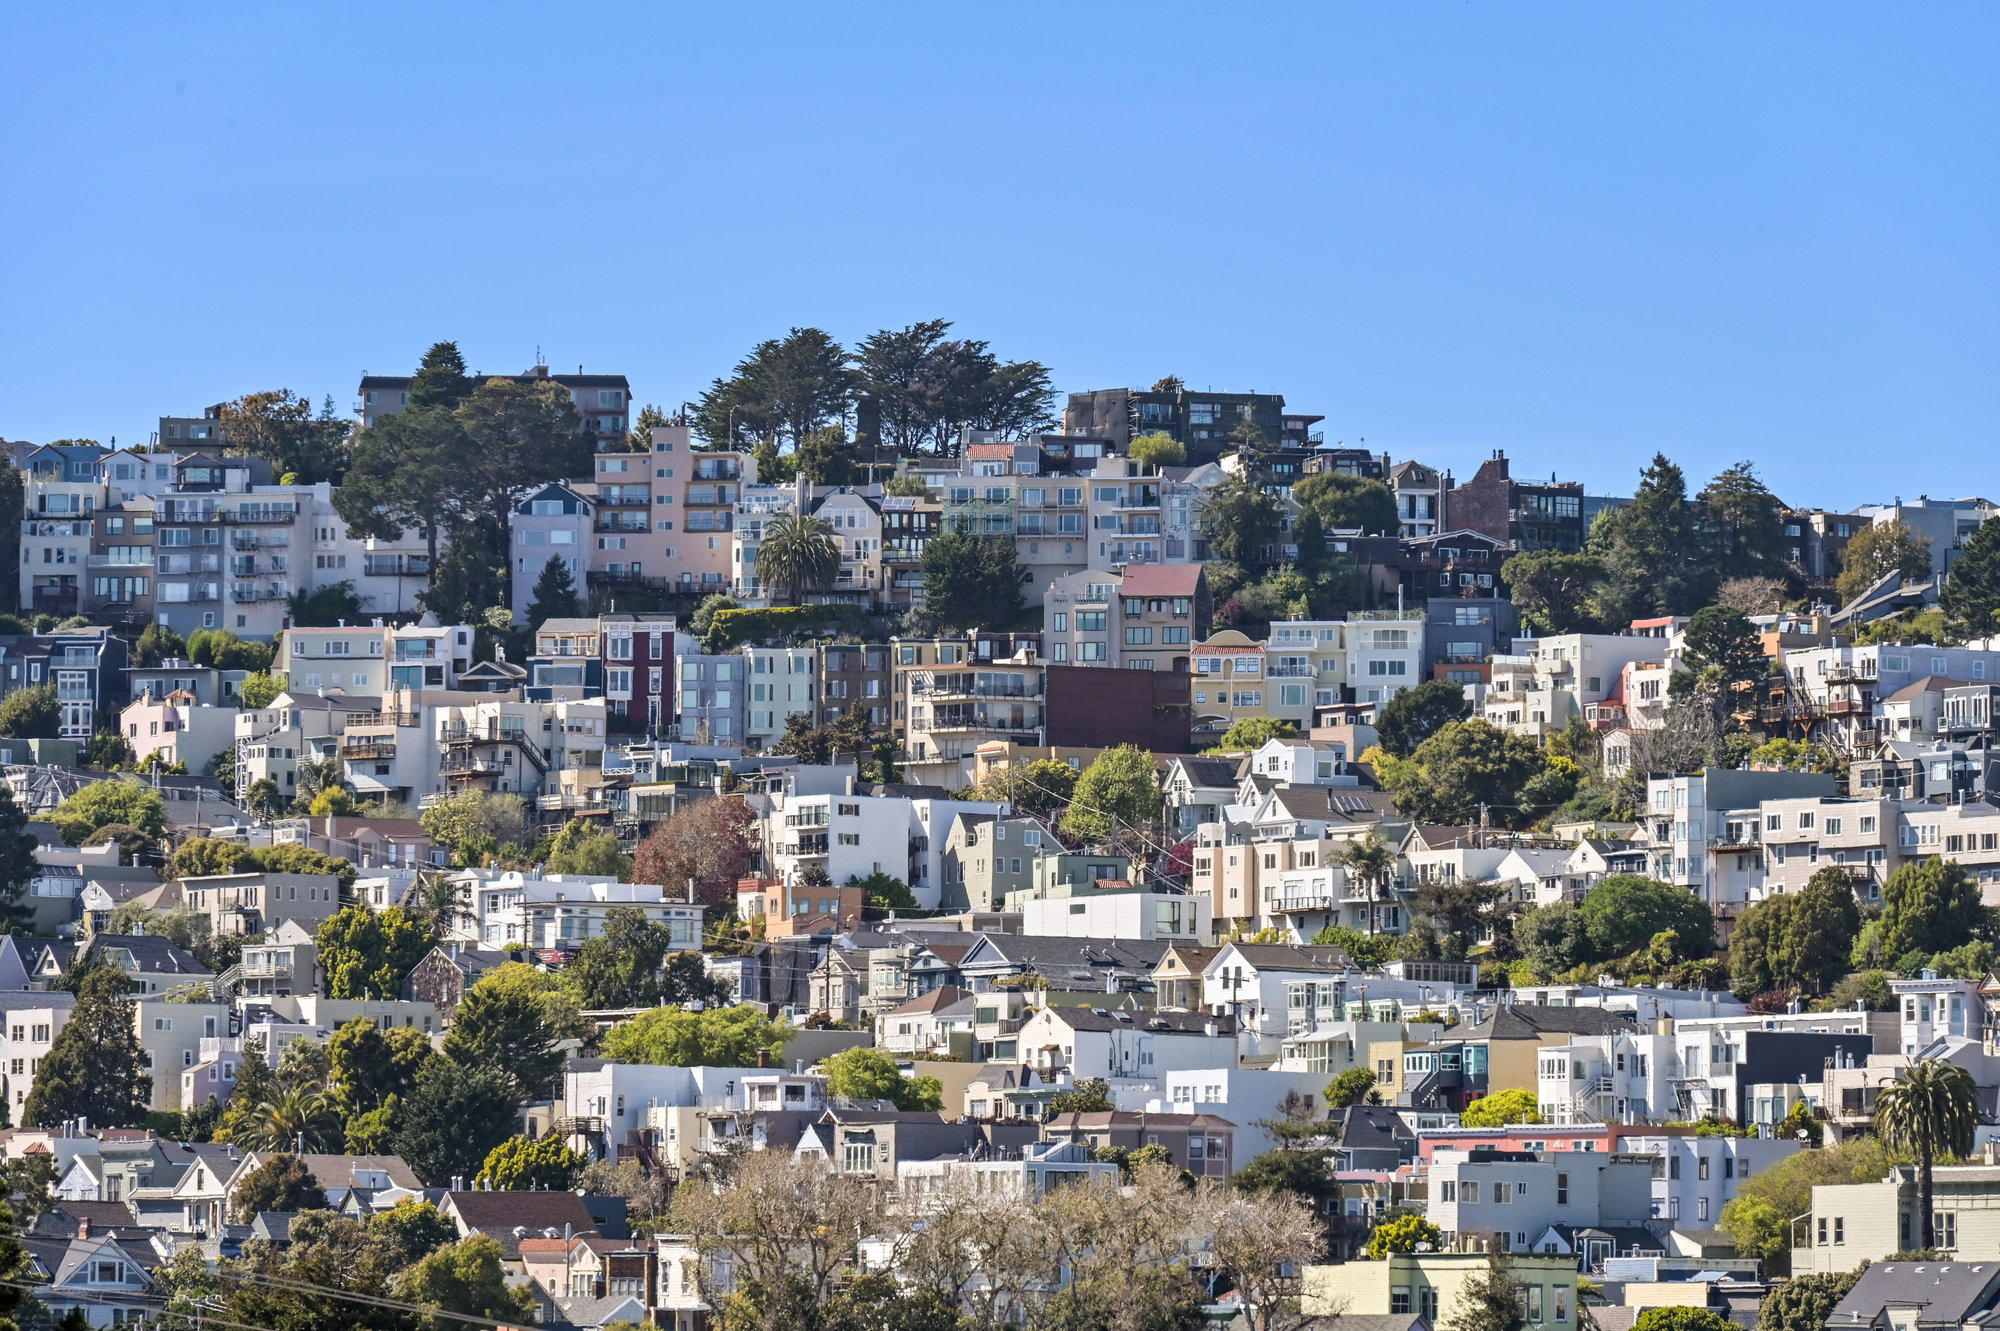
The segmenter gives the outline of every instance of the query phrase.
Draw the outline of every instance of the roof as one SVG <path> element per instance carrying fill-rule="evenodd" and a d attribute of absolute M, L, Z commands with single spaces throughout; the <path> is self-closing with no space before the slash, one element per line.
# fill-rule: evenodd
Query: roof
<path fill-rule="evenodd" d="M 1394 811 L 1393 797 L 1383 792 L 1364 790 L 1354 787 L 1280 786 L 1271 787 L 1267 794 L 1292 817 L 1308 819 L 1334 818 L 1349 821 L 1374 821 Z"/>
<path fill-rule="evenodd" d="M 1232 1121 L 1208 1114 L 1153 1113 L 1144 1111 L 1113 1111 L 1059 1113 L 1043 1121 L 1047 1126 L 1077 1130 L 1099 1129 L 1128 1126 L 1185 1127 L 1216 1127 L 1233 1128 L 1238 1126 Z"/>
<path fill-rule="evenodd" d="M 1121 968 L 1139 972 L 1150 972 L 1164 955 L 1169 943 L 1163 940 L 1107 940 L 982 933 L 968 937 L 982 957 L 990 950 L 994 960 L 1034 969 L 1053 982 L 1061 978 L 1057 971 L 1102 968 Z M 980 958 L 969 955 L 961 960 L 977 962 Z"/>
<path fill-rule="evenodd" d="M 573 1234 L 592 1231 L 596 1228 L 584 1201 L 571 1191 L 455 1191 L 448 1194 L 445 1201 L 467 1229 L 480 1231 L 499 1241 L 507 1259 L 518 1257 L 518 1239 L 540 1235 L 551 1228 L 559 1235 L 567 1224 Z M 516 1228 L 529 1232 L 516 1236 Z"/>
<path fill-rule="evenodd" d="M 1630 1032 L 1635 1024 L 1630 1014 L 1594 1007 L 1550 1006 L 1517 1003 L 1501 1006 L 1477 1025 L 1452 1032 L 1455 1041 L 1535 1038 L 1546 1033 L 1565 1033 L 1595 1035 Z"/>
<path fill-rule="evenodd" d="M 1043 1010 L 1047 1015 L 1077 1031 L 1105 1031 L 1129 1029 L 1156 1034 L 1207 1035 L 1212 1024 L 1218 1036 L 1234 1037 L 1234 1018 L 1200 1012 L 1164 1011 L 1145 1009 L 1110 1009 L 1071 1007 L 1050 1007 Z"/>
<path fill-rule="evenodd" d="M 537 635 L 548 633 L 595 633 L 600 628 L 595 617 L 576 617 L 574 618 L 551 618 L 543 622 L 535 631 Z"/>
<path fill-rule="evenodd" d="M 1956 1325 L 1984 1307 L 2000 1277 L 2000 1263 L 1904 1262 L 1893 1261 L 1870 1265 L 1828 1318 L 1828 1324 L 1870 1323 L 1883 1308 L 1891 1304 L 1920 1305 L 1917 1321 L 1921 1325 Z"/>
<path fill-rule="evenodd" d="M 1013 445 L 1005 443 L 982 443 L 970 445 L 966 451 L 966 456 L 973 459 L 1012 459 L 1014 451 Z"/>
<path fill-rule="evenodd" d="M 1260 971 L 1301 971 L 1319 973 L 1331 973 L 1354 969 L 1351 960 L 1343 950 L 1334 946 L 1238 943 L 1233 945 L 1236 954 Z"/>
<path fill-rule="evenodd" d="M 951 985 L 945 985 L 890 1011 L 889 1016 L 903 1016 L 936 1013 L 970 999 L 970 995 Z"/>
<path fill-rule="evenodd" d="M 1183 756 L 1172 760 L 1186 775 L 1191 785 L 1196 788 L 1231 789 L 1237 784 L 1236 770 L 1237 760 L 1229 758 L 1216 758 L 1192 756 Z"/>
<path fill-rule="evenodd" d="M 1347 1108 L 1340 1115 L 1339 1143 L 1343 1148 L 1401 1150 L 1405 1144 L 1415 1146 L 1416 1138 L 1404 1119 L 1391 1107 L 1358 1105 Z"/>
<path fill-rule="evenodd" d="M 478 379 L 508 378 L 521 382 L 549 380 L 570 388 L 598 388 L 629 387 L 629 380 L 625 375 L 545 374 L 531 371 L 515 375 L 477 375 Z M 364 375 L 359 386 L 363 389 L 408 389 L 412 384 L 415 376 L 394 376 Z"/>
<path fill-rule="evenodd" d="M 385 1174 L 393 1186 L 414 1191 L 422 1188 L 422 1183 L 399 1155 L 354 1155 L 323 1153 L 308 1153 L 297 1157 L 323 1189 L 342 1190 L 357 1186 L 356 1175 L 363 1172 Z"/>
<path fill-rule="evenodd" d="M 1911 700 L 1926 693 L 1941 692 L 1959 683 L 1934 675 L 1925 677 L 1903 687 L 1881 701 L 1888 703 Z"/>
<path fill-rule="evenodd" d="M 167 938 L 154 935 L 117 935 L 102 934 L 93 936 L 90 946 L 93 955 L 101 950 L 114 950 L 125 954 L 140 973 L 161 974 L 181 974 L 207 976 L 213 974 L 189 953 L 170 942 Z"/>
<path fill-rule="evenodd" d="M 1121 586 L 1121 595 L 1136 596 L 1191 597 L 1195 595 L 1203 576 L 1203 567 L 1198 564 L 1143 564 L 1127 566 Z"/>

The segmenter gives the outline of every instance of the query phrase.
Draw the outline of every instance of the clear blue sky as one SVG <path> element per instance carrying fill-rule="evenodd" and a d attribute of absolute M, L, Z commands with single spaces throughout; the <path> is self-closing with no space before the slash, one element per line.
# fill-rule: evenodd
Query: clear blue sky
<path fill-rule="evenodd" d="M 1338 438 L 1468 472 L 1496 446 L 1525 474 L 1557 473 L 1620 494 L 1656 448 L 1683 462 L 1694 482 L 1748 456 L 1788 502 L 1835 504 L 1978 489 L 2000 406 L 1995 64 L 2000 11 L 1991 5 L 1525 5 L 1142 6 L 12 5 L 0 11 L 0 116 L 9 146 L 0 209 L 0 436 L 145 439 L 158 417 L 277 385 L 351 404 L 358 374 L 407 372 L 433 339 L 456 338 L 477 369 L 518 372 L 534 360 L 630 375 L 642 402 L 689 399 L 759 339 L 812 323 L 849 342 L 880 326 L 944 316 L 1003 355 L 1047 361 L 1064 391 L 1183 377 L 1192 385 L 1282 392 Z"/>

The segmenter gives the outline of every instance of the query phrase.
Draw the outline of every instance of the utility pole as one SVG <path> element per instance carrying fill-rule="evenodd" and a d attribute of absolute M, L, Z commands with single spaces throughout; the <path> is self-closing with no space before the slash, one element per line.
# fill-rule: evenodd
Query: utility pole
<path fill-rule="evenodd" d="M 1486 848 L 1486 840 L 1488 809 L 1488 805 L 1483 802 L 1479 805 L 1479 821 L 1476 844 L 1482 849 Z"/>

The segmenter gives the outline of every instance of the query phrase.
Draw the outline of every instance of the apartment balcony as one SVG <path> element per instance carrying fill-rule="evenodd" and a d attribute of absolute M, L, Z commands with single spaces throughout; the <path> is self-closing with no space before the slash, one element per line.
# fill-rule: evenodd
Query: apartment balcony
<path fill-rule="evenodd" d="M 224 510 L 221 516 L 226 520 L 244 524 L 267 525 L 287 525 L 295 523 L 298 517 L 296 506 L 268 507 L 244 505 L 233 511 Z"/>
<path fill-rule="evenodd" d="M 1847 699 L 1828 699 L 1825 709 L 1829 716 L 1863 715 L 1868 711 L 1868 704 L 1859 700 Z"/>
<path fill-rule="evenodd" d="M 528 738 L 524 728 L 504 727 L 495 724 L 477 725 L 454 724 L 446 726 L 440 735 L 440 741 L 449 746 L 460 746 L 485 743 L 506 742 L 526 744 Z"/>
<path fill-rule="evenodd" d="M 363 555 L 363 572 L 365 576 L 382 577 L 428 577 L 430 570 L 430 562 L 427 556 L 417 555 L 402 556 L 392 555 Z"/>
<path fill-rule="evenodd" d="M 601 570 L 586 570 L 586 585 L 593 587 L 668 592 L 674 590 L 676 584 L 672 579 L 646 576 L 636 572 Z"/>
<path fill-rule="evenodd" d="M 368 739 L 346 743 L 338 752 L 343 761 L 394 759 L 397 748 L 395 741 L 386 739 Z"/>
<path fill-rule="evenodd" d="M 829 852 L 829 840 L 827 834 L 820 834 L 816 836 L 802 835 L 793 843 L 786 848 L 786 854 L 795 857 L 817 858 L 827 856 Z"/>
<path fill-rule="evenodd" d="M 233 530 L 230 534 L 229 547 L 238 550 L 254 550 L 262 548 L 284 548 L 289 546 L 289 534 L 284 532 L 266 532 L 239 530 Z"/>
<path fill-rule="evenodd" d="M 912 696 L 934 699 L 1040 699 L 1043 695 L 1043 683 L 1038 679 L 1034 684 L 1016 688 L 1000 686 L 956 685 L 917 687 L 911 690 Z"/>
<path fill-rule="evenodd" d="M 646 520 L 642 519 L 635 521 L 628 518 L 617 518 L 601 518 L 593 524 L 594 531 L 598 533 L 625 534 L 642 534 L 650 530 Z M 696 530 L 690 526 L 689 531 Z"/>
<path fill-rule="evenodd" d="M 1115 505 L 1115 511 L 1124 512 L 1157 511 L 1162 506 L 1158 490 L 1146 490 L 1134 495 L 1128 495 Z"/>
<path fill-rule="evenodd" d="M 525 770 L 518 766 L 504 763 L 496 758 L 460 753 L 447 752 L 440 762 L 440 772 L 447 776 L 473 776 L 503 774 L 516 775 Z"/>
<path fill-rule="evenodd" d="M 1274 913 L 1319 912 L 1334 910 L 1343 904 L 1344 899 L 1331 892 L 1312 893 L 1278 896 L 1267 901 L 1267 910 Z"/>
<path fill-rule="evenodd" d="M 1319 672 L 1313 666 L 1278 666 L 1269 668 L 1265 672 L 1267 678 L 1311 679 L 1316 677 Z"/>
<path fill-rule="evenodd" d="M 1025 718 L 1000 718 L 989 712 L 955 708 L 933 709 L 933 717 L 928 725 L 910 727 L 933 734 L 960 732 L 1000 735 L 1039 735 L 1041 730 L 1039 718 L 1031 721 Z"/>
<path fill-rule="evenodd" d="M 143 554 L 90 554 L 86 556 L 85 566 L 89 568 L 127 568 L 149 570 L 153 567 L 153 558 L 149 547 Z"/>
<path fill-rule="evenodd" d="M 637 508 L 644 509 L 651 507 L 651 495 L 646 492 L 635 493 L 625 492 L 601 492 L 595 502 L 599 510 L 611 508 Z"/>

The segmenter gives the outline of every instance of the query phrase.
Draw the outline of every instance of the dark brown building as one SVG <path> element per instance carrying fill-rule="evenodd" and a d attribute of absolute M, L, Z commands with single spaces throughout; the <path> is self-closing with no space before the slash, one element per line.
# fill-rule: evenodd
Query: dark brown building
<path fill-rule="evenodd" d="M 1116 1111 L 1060 1114 L 1042 1123 L 1042 1140 L 1081 1143 L 1100 1150 L 1117 1146 L 1133 1152 L 1156 1143 L 1167 1148 L 1175 1165 L 1200 1177 L 1226 1178 L 1232 1171 L 1234 1122 L 1212 1115 Z"/>
<path fill-rule="evenodd" d="M 1524 550 L 1580 550 L 1584 540 L 1582 482 L 1529 482 L 1512 479 L 1505 453 L 1498 449 L 1470 480 L 1444 490 L 1443 519 L 1438 530 L 1471 529 L 1503 541 L 1511 541 Z"/>
<path fill-rule="evenodd" d="M 404 980 L 402 997 L 407 1000 L 428 1001 L 436 1007 L 444 1021 L 449 1022 L 466 990 L 487 972 L 513 959 L 509 953 L 466 945 L 449 944 L 436 947 L 413 968 Z"/>
<path fill-rule="evenodd" d="M 1045 745 L 1058 748 L 1103 748 L 1129 743 L 1156 753 L 1184 753 L 1191 750 L 1191 675 L 1183 671 L 1139 670 L 1050 665 L 1046 667 L 1045 700 Z"/>
<path fill-rule="evenodd" d="M 891 722 L 891 691 L 890 648 L 885 644 L 842 644 L 825 647 L 821 660 L 820 692 L 821 706 L 820 724 L 831 724 L 856 703 L 862 706 L 871 726 L 886 732 Z"/>

